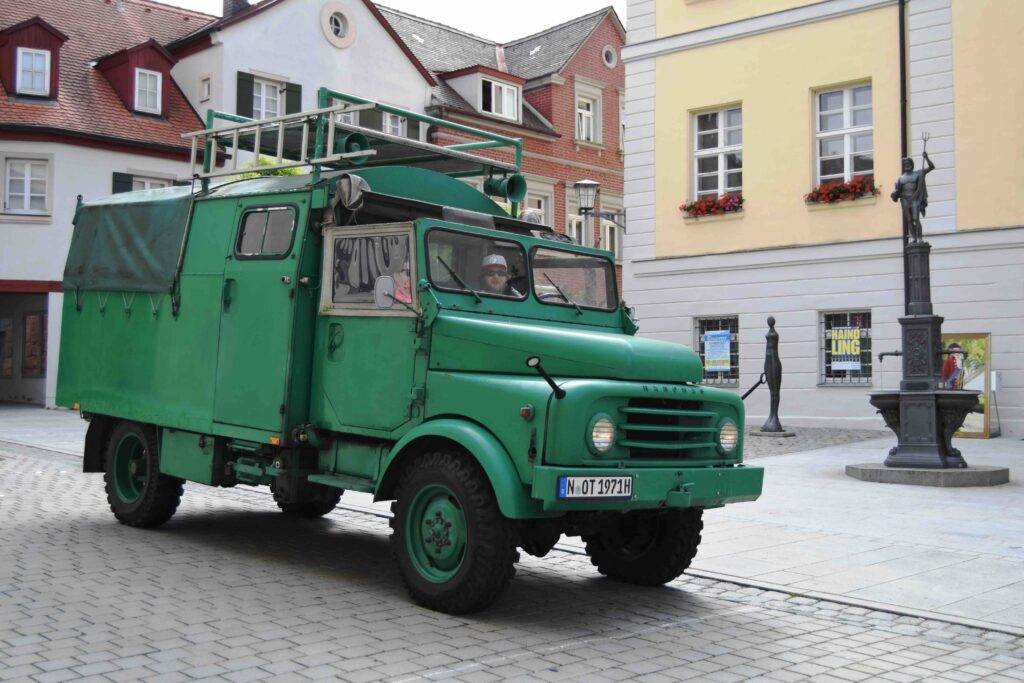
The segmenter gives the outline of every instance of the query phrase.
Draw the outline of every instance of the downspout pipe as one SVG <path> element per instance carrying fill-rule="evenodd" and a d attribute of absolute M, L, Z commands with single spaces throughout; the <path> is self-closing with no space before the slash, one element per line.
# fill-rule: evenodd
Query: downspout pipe
<path fill-rule="evenodd" d="M 898 8 L 900 97 L 900 131 L 901 159 L 910 156 L 909 143 L 907 64 L 906 25 L 906 0 L 898 0 Z M 902 226 L 904 298 L 904 315 L 909 315 L 909 298 L 910 294 L 909 267 L 907 248 L 909 241 L 908 226 L 905 221 L 901 220 Z"/>

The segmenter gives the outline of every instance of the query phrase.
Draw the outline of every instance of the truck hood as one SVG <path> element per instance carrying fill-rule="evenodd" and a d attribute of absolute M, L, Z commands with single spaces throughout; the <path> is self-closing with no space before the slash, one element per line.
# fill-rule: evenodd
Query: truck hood
<path fill-rule="evenodd" d="M 524 366 L 528 356 L 539 355 L 545 369 L 555 377 L 581 377 L 674 383 L 681 382 L 697 383 L 702 380 L 703 372 L 699 357 L 687 346 L 588 327 L 530 323 L 493 316 L 468 316 L 445 311 L 434 321 L 430 355 L 430 369 L 441 370 L 534 374 Z"/>

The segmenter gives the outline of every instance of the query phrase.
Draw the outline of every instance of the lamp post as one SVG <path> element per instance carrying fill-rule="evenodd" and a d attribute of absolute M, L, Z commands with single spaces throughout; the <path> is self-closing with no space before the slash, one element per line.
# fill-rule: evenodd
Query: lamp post
<path fill-rule="evenodd" d="M 594 180 L 584 179 L 575 182 L 573 186 L 576 194 L 578 209 L 580 214 L 583 218 L 584 235 L 592 235 L 592 227 L 591 223 L 592 217 L 608 220 L 625 231 L 626 227 L 625 222 L 626 215 L 624 210 L 620 212 L 598 211 L 594 210 L 595 201 L 600 191 L 600 184 Z"/>

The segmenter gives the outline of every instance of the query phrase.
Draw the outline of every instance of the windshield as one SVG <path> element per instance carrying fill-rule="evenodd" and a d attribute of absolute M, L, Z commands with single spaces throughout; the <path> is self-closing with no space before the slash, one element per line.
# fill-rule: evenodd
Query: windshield
<path fill-rule="evenodd" d="M 428 275 L 433 285 L 442 290 L 473 293 L 482 296 L 524 300 L 528 291 L 528 282 L 525 253 L 521 245 L 513 241 L 496 239 L 472 234 L 435 229 L 426 235 Z"/>
<path fill-rule="evenodd" d="M 557 249 L 535 247 L 532 253 L 533 282 L 535 295 L 542 303 L 580 308 L 589 308 L 609 311 L 617 308 L 615 274 L 611 262 L 604 258 Z"/>

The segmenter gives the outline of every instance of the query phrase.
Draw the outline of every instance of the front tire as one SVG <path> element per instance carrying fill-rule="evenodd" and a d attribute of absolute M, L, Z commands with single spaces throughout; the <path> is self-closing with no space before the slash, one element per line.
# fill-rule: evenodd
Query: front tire
<path fill-rule="evenodd" d="M 108 503 L 117 520 L 126 525 L 143 528 L 153 528 L 159 526 L 171 518 L 179 505 L 183 489 L 183 480 L 162 474 L 159 469 L 159 453 L 156 428 L 132 422 L 121 422 L 112 430 L 106 449 L 104 479 Z"/>
<path fill-rule="evenodd" d="M 463 614 L 478 611 L 493 603 L 505 589 L 514 573 L 514 564 L 517 558 L 512 524 L 501 513 L 488 479 L 474 460 L 459 451 L 441 450 L 420 455 L 403 471 L 398 487 L 396 502 L 391 505 L 393 510 L 391 545 L 403 582 L 414 600 L 425 607 L 450 614 Z"/>
<path fill-rule="evenodd" d="M 682 509 L 633 511 L 619 516 L 596 533 L 584 536 L 587 554 L 600 573 L 612 579 L 636 585 L 651 586 L 663 585 L 677 578 L 690 566 L 701 540 L 702 510 L 697 508 Z"/>

